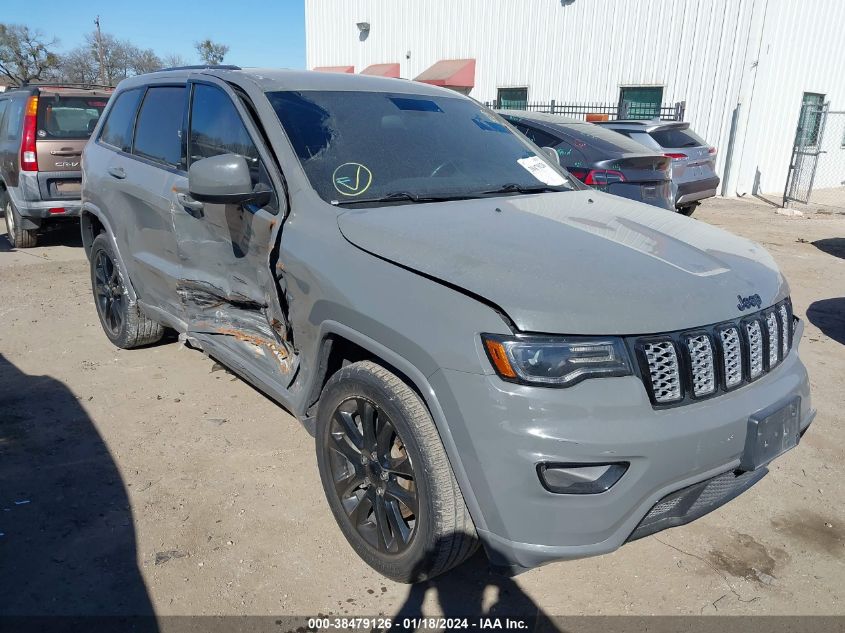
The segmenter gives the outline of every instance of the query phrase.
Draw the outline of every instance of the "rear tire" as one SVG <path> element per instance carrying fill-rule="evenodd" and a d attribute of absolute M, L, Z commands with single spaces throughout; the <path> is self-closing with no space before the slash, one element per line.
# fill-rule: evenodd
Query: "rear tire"
<path fill-rule="evenodd" d="M 104 331 L 111 342 L 118 347 L 128 349 L 151 344 L 160 340 L 164 332 L 162 325 L 148 318 L 130 297 L 126 289 L 126 284 L 117 262 L 111 241 L 105 233 L 101 233 L 93 240 L 90 260 L 92 287 L 97 312 Z"/>
<path fill-rule="evenodd" d="M 677 208 L 677 212 L 688 217 L 692 215 L 698 205 L 696 204 L 691 204 L 689 205 L 685 205 Z"/>
<path fill-rule="evenodd" d="M 7 199 L 4 212 L 7 234 L 7 238 L 13 248 L 31 248 L 36 246 L 37 242 L 37 231 L 33 229 L 25 229 L 21 228 L 22 218 L 11 201 Z"/>
<path fill-rule="evenodd" d="M 318 407 L 316 447 L 319 472 L 330 508 L 345 537 L 359 556 L 379 573 L 397 582 L 413 583 L 437 576 L 462 563 L 477 550 L 478 538 L 431 415 L 418 394 L 396 375 L 374 362 L 364 361 L 346 366 L 333 375 L 324 388 Z"/>

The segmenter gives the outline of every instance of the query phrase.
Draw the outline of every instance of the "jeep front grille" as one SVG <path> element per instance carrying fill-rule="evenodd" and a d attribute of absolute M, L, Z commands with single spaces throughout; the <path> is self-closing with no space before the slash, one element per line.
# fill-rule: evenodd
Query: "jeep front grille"
<path fill-rule="evenodd" d="M 657 406 L 668 406 L 708 397 L 740 387 L 744 383 L 753 381 L 775 368 L 786 356 L 792 343 L 793 319 L 790 300 L 788 299 L 773 307 L 737 320 L 687 331 L 637 338 L 633 342 L 642 376 L 653 404 Z"/>
<path fill-rule="evenodd" d="M 647 343 L 644 348 L 648 364 L 650 380 L 655 400 L 662 403 L 678 401 L 682 398 L 679 367 L 676 351 L 672 341 L 663 341 L 652 343 Z"/>

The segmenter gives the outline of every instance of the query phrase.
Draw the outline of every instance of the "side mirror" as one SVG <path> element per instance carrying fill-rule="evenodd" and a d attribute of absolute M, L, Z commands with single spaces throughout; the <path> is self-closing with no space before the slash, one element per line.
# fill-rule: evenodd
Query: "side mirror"
<path fill-rule="evenodd" d="M 188 187 L 191 197 L 198 202 L 221 204 L 254 204 L 260 207 L 269 203 L 273 192 L 266 190 L 254 190 L 247 161 L 243 156 L 232 154 L 224 154 L 199 160 L 192 164 L 188 172 Z"/>
<path fill-rule="evenodd" d="M 555 149 L 551 147 L 542 147 L 541 149 L 551 158 L 553 159 L 558 166 L 560 166 L 560 159 L 559 155 Z"/>

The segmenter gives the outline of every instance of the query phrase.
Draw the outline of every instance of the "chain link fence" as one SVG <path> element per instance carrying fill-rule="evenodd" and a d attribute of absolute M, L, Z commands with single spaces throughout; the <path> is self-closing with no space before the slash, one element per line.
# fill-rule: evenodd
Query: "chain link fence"
<path fill-rule="evenodd" d="M 794 203 L 845 213 L 845 111 L 830 111 L 829 104 L 819 105 L 807 104 L 802 107 L 797 130 L 788 177 L 784 193 L 784 206 Z"/>

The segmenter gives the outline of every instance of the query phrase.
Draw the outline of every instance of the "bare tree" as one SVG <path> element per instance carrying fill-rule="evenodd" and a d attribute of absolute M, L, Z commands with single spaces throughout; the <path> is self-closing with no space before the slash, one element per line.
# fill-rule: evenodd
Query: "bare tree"
<path fill-rule="evenodd" d="M 221 64 L 229 49 L 227 45 L 215 42 L 208 38 L 194 45 L 203 63 L 210 65 L 217 65 Z"/>
<path fill-rule="evenodd" d="M 127 52 L 131 69 L 134 74 L 140 74 L 153 72 L 162 68 L 163 64 L 162 60 L 158 57 L 152 49 L 140 49 L 132 45 L 128 45 Z"/>
<path fill-rule="evenodd" d="M 161 59 L 162 67 L 167 68 L 181 67 L 189 65 L 188 61 L 185 58 L 178 54 L 171 53 L 164 55 Z"/>
<path fill-rule="evenodd" d="M 0 74 L 4 75 L 17 84 L 21 84 L 47 77 L 59 65 L 59 58 L 51 49 L 59 43 L 54 39 L 46 40 L 43 33 L 23 25 L 7 24 L 0 23 Z"/>
<path fill-rule="evenodd" d="M 88 84 L 93 84 L 99 82 L 99 67 L 96 56 L 92 54 L 90 47 L 86 46 L 81 46 L 62 56 L 58 70 L 58 73 L 62 80 L 75 83 Z"/>

